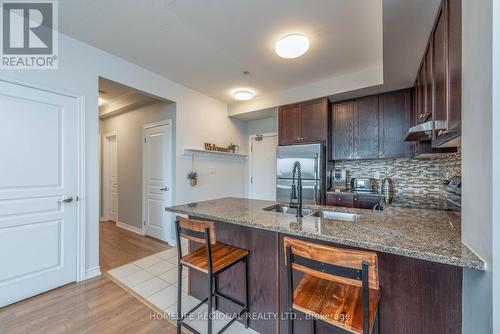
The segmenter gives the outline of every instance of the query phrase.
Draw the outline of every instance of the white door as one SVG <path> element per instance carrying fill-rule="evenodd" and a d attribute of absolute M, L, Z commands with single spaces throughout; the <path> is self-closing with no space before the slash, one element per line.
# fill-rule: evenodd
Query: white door
<path fill-rule="evenodd" d="M 171 141 L 171 128 L 170 124 L 145 128 L 144 159 L 144 166 L 145 194 L 144 207 L 145 231 L 147 235 L 154 237 L 167 242 L 171 244 L 175 244 L 174 231 L 171 215 L 165 211 L 165 208 L 171 204 L 171 156 L 172 152 Z"/>
<path fill-rule="evenodd" d="M 19 85 L 0 81 L 0 266 L 0 307 L 7 305 L 76 280 L 76 230 L 77 162 L 78 106 L 77 99 Z"/>
<path fill-rule="evenodd" d="M 250 151 L 250 184 L 249 191 L 250 198 L 266 200 L 276 200 L 276 153 L 278 142 L 278 137 L 274 134 L 269 135 L 264 135 L 259 141 L 257 136 L 250 136 L 250 143 L 251 147 Z"/>
<path fill-rule="evenodd" d="M 117 133 L 104 135 L 103 163 L 104 169 L 104 175 L 103 182 L 104 186 L 103 193 L 103 204 L 105 219 L 115 221 L 113 222 L 118 222 L 118 162 L 117 139 Z"/>

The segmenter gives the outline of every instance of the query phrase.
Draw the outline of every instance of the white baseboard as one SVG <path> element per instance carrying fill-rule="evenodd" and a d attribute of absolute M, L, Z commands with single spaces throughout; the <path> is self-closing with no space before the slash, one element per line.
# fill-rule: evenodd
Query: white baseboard
<path fill-rule="evenodd" d="M 100 267 L 98 266 L 91 268 L 86 270 L 86 274 L 84 280 L 90 279 L 101 275 Z"/>
<path fill-rule="evenodd" d="M 127 230 L 141 235 L 145 235 L 145 233 L 143 229 L 135 227 L 125 223 L 120 222 L 116 222 L 116 226 Z"/>

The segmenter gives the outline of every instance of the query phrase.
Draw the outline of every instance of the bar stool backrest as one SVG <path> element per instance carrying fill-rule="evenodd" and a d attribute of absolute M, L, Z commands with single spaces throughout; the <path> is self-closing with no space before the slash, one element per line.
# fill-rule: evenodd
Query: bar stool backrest
<path fill-rule="evenodd" d="M 206 221 L 190 219 L 179 216 L 177 216 L 178 232 L 180 236 L 192 241 L 199 243 L 205 244 L 207 239 L 206 233 L 208 229 L 210 244 L 214 245 L 216 243 L 216 239 L 215 224 L 210 221 Z"/>
<path fill-rule="evenodd" d="M 344 277 L 353 274 L 349 269 L 363 270 L 363 264 L 368 264 L 368 282 L 369 288 L 378 290 L 379 286 L 378 263 L 377 254 L 373 252 L 338 248 L 304 241 L 288 237 L 284 237 L 285 257 L 287 256 L 287 246 L 290 246 L 291 256 L 294 256 L 294 261 L 290 261 L 292 269 L 327 280 L 362 287 L 362 282 L 361 277 L 354 279 Z M 330 274 L 331 269 L 340 274 L 345 274 L 345 276 L 341 276 Z M 285 263 L 289 263 L 287 257 Z"/>

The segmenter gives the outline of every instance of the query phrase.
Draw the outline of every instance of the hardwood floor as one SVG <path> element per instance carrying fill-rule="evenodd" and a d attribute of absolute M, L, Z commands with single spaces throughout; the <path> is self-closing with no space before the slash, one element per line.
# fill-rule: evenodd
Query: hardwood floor
<path fill-rule="evenodd" d="M 32 334 L 61 333 L 139 333 L 143 334 L 156 333 L 175 333 L 175 327 L 166 320 L 151 320 L 150 316 L 154 314 L 152 310 L 126 291 L 104 276 L 103 276 L 79 283 L 73 283 L 1 309 L 0 310 L 0 333 L 19 334 L 28 333 Z"/>
<path fill-rule="evenodd" d="M 104 272 L 116 267 L 129 263 L 150 255 L 172 248 L 159 240 L 149 237 L 140 235 L 115 226 L 114 222 L 108 221 L 106 222 L 100 222 L 100 263 L 101 271 Z"/>
<path fill-rule="evenodd" d="M 99 277 L 79 283 L 73 283 L 0 309 L 0 333 L 18 334 L 75 333 L 136 333 L 140 334 L 159 333 L 175 333 L 175 327 L 169 321 L 150 318 L 154 313 L 151 309 L 112 281 L 104 275 Z M 101 270 L 104 274 L 108 270 L 170 248 L 164 243 L 153 238 L 141 236 L 132 232 L 116 227 L 113 222 L 100 222 L 100 260 Z"/>

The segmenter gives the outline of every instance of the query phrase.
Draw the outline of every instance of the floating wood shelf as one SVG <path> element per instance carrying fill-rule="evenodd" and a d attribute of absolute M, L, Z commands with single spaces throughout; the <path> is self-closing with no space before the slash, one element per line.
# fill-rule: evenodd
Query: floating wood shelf
<path fill-rule="evenodd" d="M 185 148 L 183 154 L 186 155 L 193 155 L 201 157 L 219 158 L 228 159 L 247 159 L 248 155 L 244 154 L 234 153 L 225 152 L 213 151 L 208 151 L 203 149 L 191 148 Z"/>

